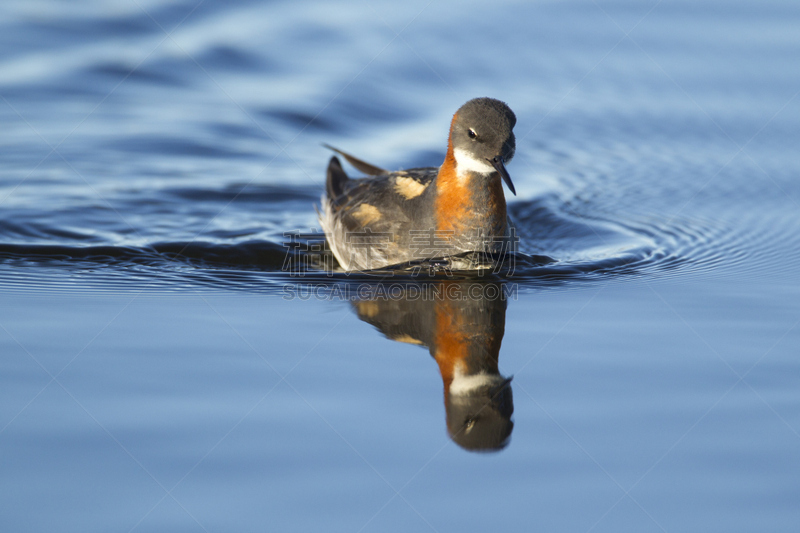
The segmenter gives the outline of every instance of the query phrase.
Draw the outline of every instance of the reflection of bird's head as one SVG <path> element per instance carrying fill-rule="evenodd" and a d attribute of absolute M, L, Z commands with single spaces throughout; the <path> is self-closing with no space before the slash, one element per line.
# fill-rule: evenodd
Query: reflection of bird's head
<path fill-rule="evenodd" d="M 446 411 L 448 432 L 452 440 L 464 449 L 472 451 L 500 451 L 508 444 L 514 424 L 511 418 L 513 411 L 513 398 L 510 383 L 512 378 L 504 378 L 499 375 L 480 375 L 456 377 L 450 387 L 449 394 L 446 394 Z"/>

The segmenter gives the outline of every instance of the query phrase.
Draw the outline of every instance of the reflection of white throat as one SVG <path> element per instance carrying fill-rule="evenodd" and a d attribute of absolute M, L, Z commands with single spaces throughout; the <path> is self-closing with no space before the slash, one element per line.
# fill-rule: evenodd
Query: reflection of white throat
<path fill-rule="evenodd" d="M 454 154 L 457 168 L 456 169 L 458 175 L 462 176 L 469 172 L 487 175 L 495 172 L 495 169 L 488 161 L 474 158 L 471 153 L 462 149 L 458 148 L 454 150 Z"/>
<path fill-rule="evenodd" d="M 496 374 L 491 374 L 481 373 L 470 375 L 465 375 L 463 371 L 463 363 L 455 366 L 453 378 L 449 390 L 450 394 L 455 396 L 468 395 L 472 392 L 483 387 L 504 381 L 504 378 Z"/>

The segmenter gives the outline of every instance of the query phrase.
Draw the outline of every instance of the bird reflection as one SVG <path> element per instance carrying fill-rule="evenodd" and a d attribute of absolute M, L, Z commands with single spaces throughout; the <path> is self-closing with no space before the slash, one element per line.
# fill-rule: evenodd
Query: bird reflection
<path fill-rule="evenodd" d="M 451 439 L 463 448 L 470 451 L 499 451 L 507 445 L 514 425 L 512 420 L 513 406 L 511 379 L 503 377 L 498 371 L 498 358 L 505 327 L 506 296 L 503 283 L 455 281 L 447 281 L 401 286 L 393 285 L 391 291 L 376 291 L 365 299 L 357 300 L 353 304 L 360 319 L 373 325 L 389 339 L 427 347 L 438 365 L 443 382 L 447 429 Z"/>

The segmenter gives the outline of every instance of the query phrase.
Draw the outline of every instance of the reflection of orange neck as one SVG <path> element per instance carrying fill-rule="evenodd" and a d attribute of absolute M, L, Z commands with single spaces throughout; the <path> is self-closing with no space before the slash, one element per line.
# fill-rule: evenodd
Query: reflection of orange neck
<path fill-rule="evenodd" d="M 457 372 L 465 377 L 479 374 L 499 375 L 498 366 L 498 357 L 503 335 L 503 324 L 492 324 L 492 316 L 477 316 L 465 312 L 465 302 L 458 299 L 445 298 L 435 302 L 435 329 L 431 351 L 439 367 L 444 389 L 445 401 L 449 399 L 450 389 Z M 444 294 L 449 294 L 448 288 L 459 282 L 443 282 Z"/>
<path fill-rule="evenodd" d="M 467 337 L 464 330 L 463 315 L 456 310 L 450 300 L 437 301 L 435 316 L 436 321 L 433 347 L 433 355 L 439 367 L 443 382 L 446 398 L 449 394 L 449 390 L 454 376 L 456 365 L 466 366 L 467 348 Z M 467 372 L 466 367 L 462 371 Z"/>

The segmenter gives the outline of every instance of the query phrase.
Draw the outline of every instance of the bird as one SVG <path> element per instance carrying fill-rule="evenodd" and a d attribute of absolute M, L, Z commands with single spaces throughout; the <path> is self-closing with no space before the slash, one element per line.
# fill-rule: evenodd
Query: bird
<path fill-rule="evenodd" d="M 514 156 L 516 145 L 513 129 L 517 118 L 506 103 L 492 98 L 482 97 L 469 100 L 458 109 L 451 120 L 445 158 L 441 166 L 388 171 L 368 163 L 329 145 L 325 145 L 368 176 L 354 179 L 347 176 L 336 154 L 331 157 L 327 170 L 326 185 L 319 220 L 332 253 L 345 271 L 367 271 L 426 259 L 451 257 L 468 252 L 496 254 L 506 252 L 514 243 L 501 179 L 515 196 L 515 189 L 505 166 Z"/>

